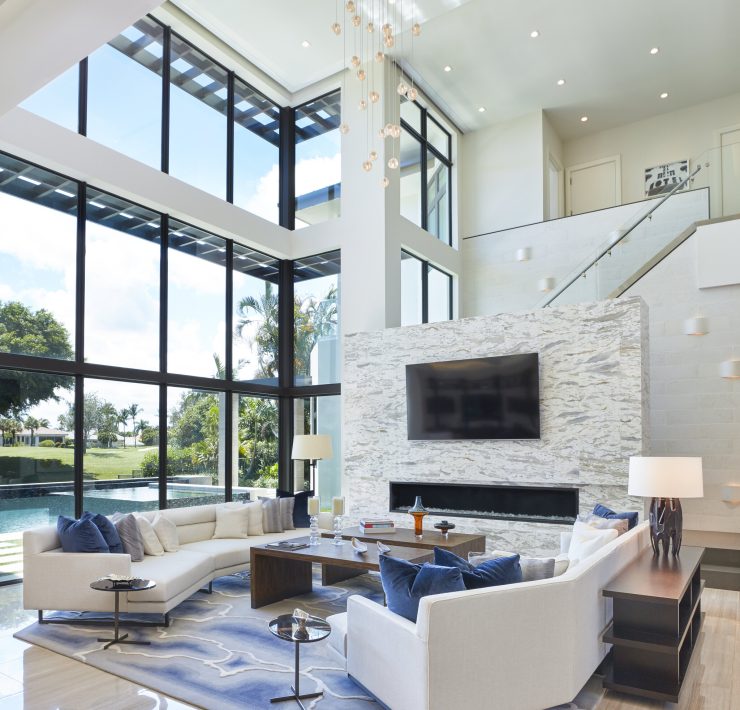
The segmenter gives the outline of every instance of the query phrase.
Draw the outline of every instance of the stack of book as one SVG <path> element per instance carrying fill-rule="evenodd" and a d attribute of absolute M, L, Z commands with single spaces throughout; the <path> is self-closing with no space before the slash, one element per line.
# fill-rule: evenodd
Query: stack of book
<path fill-rule="evenodd" d="M 380 535 L 391 534 L 395 533 L 394 523 L 391 519 L 383 518 L 362 518 L 359 522 L 359 528 L 362 535 L 370 535 L 375 534 Z"/>

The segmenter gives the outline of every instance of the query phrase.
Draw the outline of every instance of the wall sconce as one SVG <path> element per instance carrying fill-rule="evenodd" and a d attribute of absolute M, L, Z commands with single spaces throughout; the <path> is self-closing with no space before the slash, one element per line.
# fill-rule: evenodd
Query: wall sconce
<path fill-rule="evenodd" d="M 685 320 L 683 325 L 684 335 L 704 335 L 708 333 L 708 318 L 704 317 L 694 317 Z"/>
<path fill-rule="evenodd" d="M 531 258 L 532 251 L 531 247 L 525 247 L 523 248 L 517 249 L 516 254 L 516 259 L 518 262 L 529 261 Z"/>
<path fill-rule="evenodd" d="M 727 379 L 740 379 L 740 360 L 734 359 L 730 359 L 720 363 L 720 377 Z"/>
<path fill-rule="evenodd" d="M 554 289 L 557 280 L 553 277 L 546 277 L 538 280 L 538 290 L 542 292 L 548 292 Z"/>
<path fill-rule="evenodd" d="M 736 483 L 729 483 L 721 486 L 721 498 L 723 501 L 736 504 L 740 502 L 740 484 Z"/>

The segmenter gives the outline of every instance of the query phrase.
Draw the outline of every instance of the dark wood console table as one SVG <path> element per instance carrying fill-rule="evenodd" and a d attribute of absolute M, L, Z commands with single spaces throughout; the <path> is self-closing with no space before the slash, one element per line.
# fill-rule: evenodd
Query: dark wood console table
<path fill-rule="evenodd" d="M 656 555 L 649 549 L 629 565 L 604 588 L 602 595 L 613 598 L 613 621 L 604 634 L 603 641 L 612 644 L 612 666 L 604 681 L 604 686 L 609 689 L 664 701 L 677 702 L 702 623 L 701 599 L 704 583 L 700 578 L 703 547 L 682 547 L 679 557 Z"/>

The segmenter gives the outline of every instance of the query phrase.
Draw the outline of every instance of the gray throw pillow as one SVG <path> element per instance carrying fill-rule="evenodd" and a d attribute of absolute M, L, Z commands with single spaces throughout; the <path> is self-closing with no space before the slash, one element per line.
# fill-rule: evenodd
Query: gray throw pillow
<path fill-rule="evenodd" d="M 576 519 L 585 523 L 596 529 L 616 529 L 619 536 L 627 532 L 629 524 L 628 519 L 604 518 L 589 512 L 589 514 L 579 514 Z"/>
<path fill-rule="evenodd" d="M 552 578 L 555 574 L 555 570 L 556 562 L 555 558 L 547 558 L 523 557 L 520 557 L 520 564 L 522 572 L 522 582 Z M 476 565 L 488 560 L 503 557 L 508 557 L 517 553 L 495 550 L 490 553 L 469 553 L 468 560 L 471 564 Z"/>
<path fill-rule="evenodd" d="M 281 519 L 283 530 L 295 530 L 295 528 L 293 517 L 295 501 L 295 497 L 289 497 L 279 498 L 280 503 Z"/>
<path fill-rule="evenodd" d="M 138 562 L 144 560 L 144 546 L 143 539 L 139 530 L 135 516 L 132 514 L 127 514 L 115 513 L 111 518 L 121 539 L 124 553 L 129 554 L 132 562 Z"/>
<path fill-rule="evenodd" d="M 263 528 L 264 534 L 271 533 L 284 532 L 282 521 L 280 499 L 266 499 L 262 499 Z"/>

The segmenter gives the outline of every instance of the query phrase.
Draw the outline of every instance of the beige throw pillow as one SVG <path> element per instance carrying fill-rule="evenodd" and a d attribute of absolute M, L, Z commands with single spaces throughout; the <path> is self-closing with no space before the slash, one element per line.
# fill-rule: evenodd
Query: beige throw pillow
<path fill-rule="evenodd" d="M 164 555 L 164 549 L 151 523 L 147 518 L 136 515 L 137 526 L 141 535 L 143 543 L 145 555 L 158 556 Z"/>
<path fill-rule="evenodd" d="M 263 527 L 263 514 L 261 501 L 256 501 L 245 504 L 248 514 L 248 532 L 249 536 L 260 536 L 264 534 Z"/>
<path fill-rule="evenodd" d="M 177 552 L 180 548 L 177 527 L 173 522 L 159 514 L 155 518 L 152 524 L 153 529 L 160 541 L 165 552 Z"/>
<path fill-rule="evenodd" d="M 213 535 L 213 539 L 244 539 L 248 538 L 248 511 L 246 505 L 239 503 L 232 503 L 230 504 L 221 504 L 216 506 L 216 527 Z"/>

